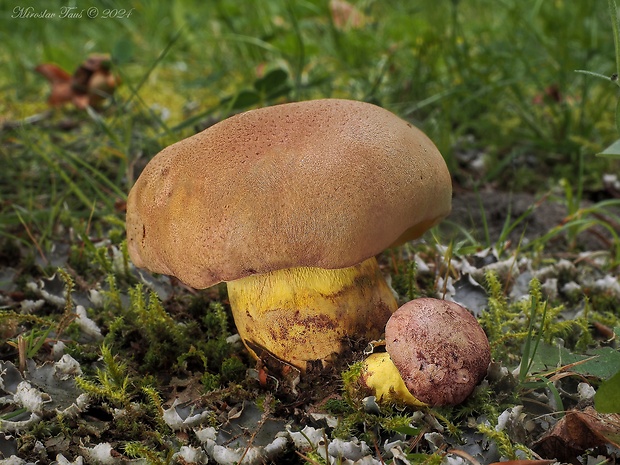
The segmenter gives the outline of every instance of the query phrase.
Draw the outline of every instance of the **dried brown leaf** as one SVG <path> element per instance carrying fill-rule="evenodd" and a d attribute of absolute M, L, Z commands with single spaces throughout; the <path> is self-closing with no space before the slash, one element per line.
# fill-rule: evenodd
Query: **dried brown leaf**
<path fill-rule="evenodd" d="M 46 78 L 51 84 L 52 88 L 48 103 L 52 106 L 60 106 L 66 103 L 73 103 L 77 108 L 84 109 L 88 106 L 99 108 L 103 102 L 112 95 L 115 89 L 120 83 L 120 79 L 111 72 L 110 56 L 95 54 L 88 57 L 76 70 L 72 75 L 53 63 L 46 63 L 38 65 L 34 70 Z"/>
<path fill-rule="evenodd" d="M 619 447 L 620 441 L 620 414 L 600 414 L 592 407 L 587 407 L 582 411 L 572 410 L 567 412 L 564 418 L 558 421 L 552 430 L 536 442 L 534 449 L 542 456 L 564 461 L 569 461 L 590 448 L 608 445 Z"/>

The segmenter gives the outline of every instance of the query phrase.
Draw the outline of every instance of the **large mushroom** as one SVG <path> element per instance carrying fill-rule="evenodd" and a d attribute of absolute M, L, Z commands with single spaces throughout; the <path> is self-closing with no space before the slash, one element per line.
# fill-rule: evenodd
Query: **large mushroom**
<path fill-rule="evenodd" d="M 158 273 L 173 275 L 191 287 L 205 288 L 226 280 L 235 324 L 246 346 L 256 358 L 264 351 L 304 371 L 308 362 L 319 360 L 325 363 L 343 350 L 346 337 L 373 339 L 380 336 L 389 317 L 398 305 L 374 258 L 383 250 L 420 236 L 449 213 L 451 204 L 451 179 L 443 158 L 429 138 L 412 125 L 379 106 L 350 100 L 326 99 L 279 105 L 238 114 L 164 149 L 149 162 L 129 194 L 127 205 L 127 233 L 129 254 L 134 264 Z"/>

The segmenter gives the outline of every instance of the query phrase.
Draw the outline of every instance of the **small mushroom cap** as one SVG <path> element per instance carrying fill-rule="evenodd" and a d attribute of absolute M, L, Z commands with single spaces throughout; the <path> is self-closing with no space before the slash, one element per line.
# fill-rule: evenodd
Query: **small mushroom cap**
<path fill-rule="evenodd" d="M 127 205 L 127 232 L 129 253 L 136 266 L 175 276 L 190 286 L 204 288 L 222 281 L 230 281 L 252 274 L 302 266 L 332 269 L 353 266 L 391 246 L 419 236 L 449 213 L 451 205 L 451 179 L 443 158 L 435 146 L 420 130 L 386 110 L 371 104 L 348 100 L 326 99 L 279 105 L 246 112 L 224 120 L 200 133 L 167 147 L 151 160 L 129 194 Z"/>
<path fill-rule="evenodd" d="M 430 405 L 456 405 L 465 400 L 486 374 L 491 359 L 489 342 L 483 330 L 473 315 L 463 307 L 453 302 L 429 298 L 421 298 L 409 302 L 400 307 L 391 317 L 386 326 L 386 349 L 412 395 Z"/>

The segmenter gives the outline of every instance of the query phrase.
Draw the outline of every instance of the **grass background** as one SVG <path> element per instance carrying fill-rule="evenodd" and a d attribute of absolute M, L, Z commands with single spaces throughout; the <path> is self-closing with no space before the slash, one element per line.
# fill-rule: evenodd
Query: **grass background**
<path fill-rule="evenodd" d="M 151 157 L 160 147 L 193 133 L 209 117 L 222 118 L 234 111 L 283 101 L 327 97 L 342 97 L 376 102 L 420 125 L 439 146 L 457 180 L 468 183 L 467 175 L 460 172 L 455 152 L 473 150 L 485 153 L 488 164 L 482 180 L 511 189 L 544 189 L 562 177 L 574 182 L 581 177 L 592 191 L 600 187 L 600 173 L 618 166 L 592 156 L 616 138 L 613 113 L 615 98 L 613 86 L 573 70 L 586 69 L 610 75 L 614 70 L 613 40 L 606 2 L 484 0 L 391 1 L 360 1 L 355 4 L 365 17 L 361 28 L 336 28 L 326 1 L 271 1 L 99 2 L 17 2 L 0 1 L 3 46 L 0 52 L 0 112 L 3 121 L 15 121 L 44 110 L 48 84 L 32 70 L 38 63 L 53 62 L 72 72 L 91 52 L 110 53 L 123 80 L 115 109 L 59 141 L 47 141 L 34 128 L 28 128 L 29 151 L 3 146 L 3 164 L 16 165 L 16 158 L 36 157 L 37 146 L 55 159 L 65 149 L 91 165 L 111 163 L 124 175 L 139 156 Z M 275 82 L 278 92 L 267 84 L 255 93 L 260 75 L 278 68 L 286 72 Z M 20 7 L 55 14 L 54 19 L 16 18 Z M 4 170 L 2 186 L 14 185 L 15 171 Z M 70 6 L 80 18 L 60 18 L 63 6 Z M 128 181 L 105 174 L 124 192 Z M 125 9 L 127 18 L 104 18 Z M 586 171 L 579 173 L 579 157 L 585 157 Z M 88 18 L 88 8 L 97 8 L 97 18 Z M 547 95 L 548 89 L 557 89 L 559 100 Z"/>
<path fill-rule="evenodd" d="M 600 200 L 602 173 L 618 173 L 619 161 L 594 156 L 617 138 L 614 116 L 616 85 L 575 71 L 581 68 L 609 75 L 615 71 L 613 37 L 606 1 L 429 0 L 380 2 L 367 0 L 354 2 L 363 19 L 357 27 L 336 25 L 328 1 L 250 0 L 119 2 L 112 1 L 19 3 L 0 0 L 0 121 L 3 125 L 0 164 L 0 219 L 2 236 L 45 252 L 66 227 L 81 221 L 81 229 L 123 227 L 123 201 L 141 167 L 162 148 L 232 114 L 250 108 L 294 100 L 329 97 L 350 98 L 378 103 L 420 126 L 437 143 L 452 172 L 456 190 L 494 189 L 540 193 L 555 190 L 571 198 L 568 213 L 574 212 L 583 196 Z M 40 63 L 54 62 L 71 72 L 92 53 L 109 53 L 122 80 L 112 105 L 98 115 L 64 106 L 35 124 L 19 124 L 47 111 L 48 83 L 33 69 Z M 467 157 L 484 159 L 484 170 L 472 170 Z"/>

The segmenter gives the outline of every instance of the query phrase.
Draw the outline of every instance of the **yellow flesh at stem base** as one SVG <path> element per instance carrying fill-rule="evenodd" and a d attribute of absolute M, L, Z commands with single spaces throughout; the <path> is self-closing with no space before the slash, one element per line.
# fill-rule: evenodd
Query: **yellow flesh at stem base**
<path fill-rule="evenodd" d="M 345 348 L 346 338 L 369 340 L 380 338 L 387 321 L 398 306 L 394 296 L 382 275 L 374 257 L 356 266 L 333 270 L 305 267 L 288 269 L 246 277 L 228 283 L 228 294 L 237 330 L 253 357 L 259 357 L 249 346 L 260 347 L 279 359 L 305 371 L 307 362 L 318 360 L 328 363 Z"/>
<path fill-rule="evenodd" d="M 409 392 L 398 370 L 392 361 L 388 353 L 383 352 L 381 353 L 374 353 L 367 357 L 364 363 L 361 375 L 361 382 L 373 392 L 379 402 L 399 402 L 414 406 L 426 406 L 426 404 L 420 401 Z"/>

